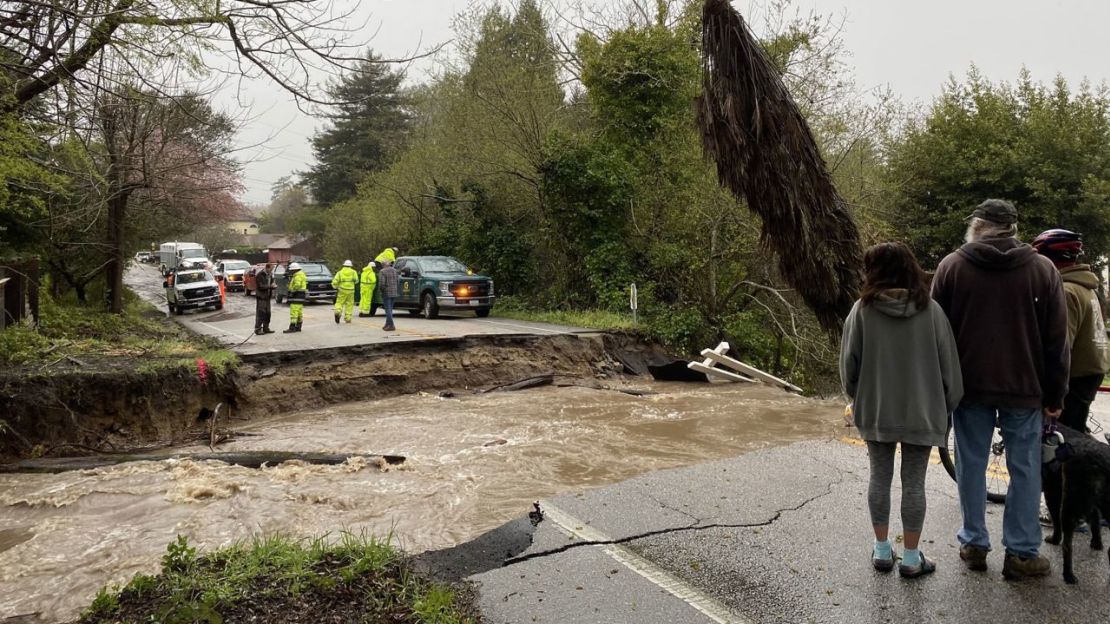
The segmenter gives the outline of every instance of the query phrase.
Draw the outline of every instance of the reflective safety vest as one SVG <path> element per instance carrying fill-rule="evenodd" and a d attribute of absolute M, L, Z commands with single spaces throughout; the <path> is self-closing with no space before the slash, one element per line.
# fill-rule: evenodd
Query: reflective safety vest
<path fill-rule="evenodd" d="M 362 271 L 360 281 L 363 286 L 368 286 L 372 289 L 376 285 L 377 279 L 377 275 L 372 267 L 368 265 Z"/>
<path fill-rule="evenodd" d="M 353 292 L 359 281 L 359 274 L 355 269 L 345 266 L 338 271 L 333 278 L 332 283 L 333 288 L 343 291 Z"/>
<path fill-rule="evenodd" d="M 386 248 L 375 258 L 375 262 L 381 265 L 385 262 L 395 262 L 396 258 L 395 254 L 392 248 Z"/>
<path fill-rule="evenodd" d="M 288 299 L 290 303 L 304 303 L 307 298 L 307 290 L 308 284 L 307 277 L 303 271 L 298 271 L 289 279 L 288 290 Z"/>

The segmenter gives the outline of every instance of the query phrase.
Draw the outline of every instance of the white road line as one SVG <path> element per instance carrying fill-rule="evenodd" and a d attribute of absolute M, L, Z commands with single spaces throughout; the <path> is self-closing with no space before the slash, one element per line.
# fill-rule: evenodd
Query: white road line
<path fill-rule="evenodd" d="M 541 332 L 560 335 L 565 334 L 570 334 L 573 332 L 569 332 L 557 330 L 552 330 L 531 326 L 512 323 L 493 321 L 486 319 L 479 319 L 480 322 L 489 324 L 526 330 L 530 333 Z"/>
<path fill-rule="evenodd" d="M 622 545 L 610 544 L 603 547 L 606 553 L 621 564 L 640 575 L 652 583 L 681 600 L 719 624 L 749 624 L 749 621 L 734 614 L 724 605 L 714 598 L 676 577 L 659 566 Z M 613 540 L 609 536 L 581 521 L 548 502 L 542 502 L 541 506 L 545 519 L 553 521 L 558 529 L 569 536 L 589 542 L 607 542 Z"/>
<path fill-rule="evenodd" d="M 234 338 L 240 341 L 244 341 L 248 338 L 222 329 L 203 321 L 194 321 L 198 324 L 203 325 L 212 329 L 222 334 L 225 334 Z"/>

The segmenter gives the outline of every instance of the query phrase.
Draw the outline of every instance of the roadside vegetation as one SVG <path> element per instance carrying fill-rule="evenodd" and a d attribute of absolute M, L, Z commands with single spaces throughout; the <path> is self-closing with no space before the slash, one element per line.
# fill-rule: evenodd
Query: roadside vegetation
<path fill-rule="evenodd" d="M 196 371 L 200 359 L 209 374 L 220 375 L 232 371 L 238 362 L 237 356 L 211 340 L 191 333 L 167 318 L 164 313 L 145 302 L 128 290 L 125 294 L 122 315 L 107 314 L 66 297 L 56 300 L 49 295 L 43 295 L 40 302 L 40 326 L 36 329 L 28 325 L 16 326 L 0 333 L 0 363 L 11 366 L 31 368 L 48 373 L 55 367 L 69 371 L 98 372 L 107 365 L 113 368 L 127 368 L 139 373 L 154 372 L 169 368 L 186 368 Z"/>
<path fill-rule="evenodd" d="M 512 299 L 499 301 L 492 313 L 494 317 L 509 319 L 539 322 L 602 330 L 626 330 L 644 332 L 642 324 L 635 323 L 630 312 L 615 312 L 608 310 L 591 309 L 583 310 L 545 310 L 528 307 L 527 303 Z"/>
<path fill-rule="evenodd" d="M 414 571 L 403 553 L 384 541 L 344 533 L 335 544 L 324 539 L 296 540 L 283 537 L 266 537 L 200 555 L 182 536 L 168 546 L 158 575 L 138 575 L 123 587 L 103 588 L 92 604 L 80 617 L 79 624 L 139 623 L 144 622 L 227 624 L 278 621 L 290 624 L 328 622 L 379 624 L 477 624 L 480 619 L 468 593 L 429 581 Z"/>

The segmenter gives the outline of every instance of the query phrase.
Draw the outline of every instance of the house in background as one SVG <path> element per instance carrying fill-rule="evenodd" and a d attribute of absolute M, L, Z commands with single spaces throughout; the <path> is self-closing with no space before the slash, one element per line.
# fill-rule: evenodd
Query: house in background
<path fill-rule="evenodd" d="M 230 215 L 230 219 L 224 223 L 229 231 L 239 236 L 248 236 L 260 234 L 260 226 L 256 216 L 246 207 L 241 206 L 235 213 Z"/>
<path fill-rule="evenodd" d="M 321 251 L 318 245 L 311 239 L 300 237 L 284 237 L 269 244 L 267 251 L 267 261 L 274 263 L 286 263 L 299 258 L 315 258 L 321 256 Z"/>
<path fill-rule="evenodd" d="M 236 235 L 245 236 L 255 235 L 259 233 L 259 226 L 256 222 L 248 220 L 234 220 L 226 223 L 227 228 Z"/>

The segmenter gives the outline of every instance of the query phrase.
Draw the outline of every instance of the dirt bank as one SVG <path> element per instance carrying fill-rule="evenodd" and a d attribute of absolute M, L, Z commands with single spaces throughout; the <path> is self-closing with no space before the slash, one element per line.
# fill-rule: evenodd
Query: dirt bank
<path fill-rule="evenodd" d="M 69 455 L 88 453 L 91 449 L 110 450 L 157 442 L 167 442 L 177 439 L 187 430 L 203 423 L 217 404 L 235 400 L 235 378 L 209 370 L 201 377 L 194 366 L 152 366 L 149 362 L 137 364 L 132 358 L 110 357 L 86 358 L 65 368 L 55 367 L 51 370 L 24 368 L 7 371 L 0 376 L 0 409 L 5 428 L 0 434 L 0 457 L 23 456 L 34 454 Z"/>
<path fill-rule="evenodd" d="M 646 365 L 669 360 L 658 346 L 643 344 L 634 334 L 600 334 L 533 336 L 516 335 L 486 336 L 245 356 L 235 369 L 222 376 L 210 373 L 202 380 L 194 367 L 157 369 L 122 358 L 104 358 L 46 372 L 27 369 L 0 375 L 0 409 L 11 430 L 0 434 L 0 454 L 8 456 L 41 453 L 70 456 L 94 449 L 112 449 L 177 440 L 202 427 L 218 403 L 230 406 L 235 416 L 271 415 L 336 403 L 376 399 L 418 392 L 464 392 L 546 373 L 568 377 L 607 378 L 646 373 Z"/>
<path fill-rule="evenodd" d="M 270 414 L 335 403 L 376 399 L 417 392 L 464 391 L 506 383 L 534 375 L 550 373 L 563 376 L 588 378 L 621 376 L 648 361 L 665 360 L 666 356 L 661 350 L 627 335 L 590 334 L 584 335 L 528 336 L 485 336 L 392 345 L 371 345 L 320 351 L 247 356 L 239 371 L 239 410 L 243 415 Z"/>

